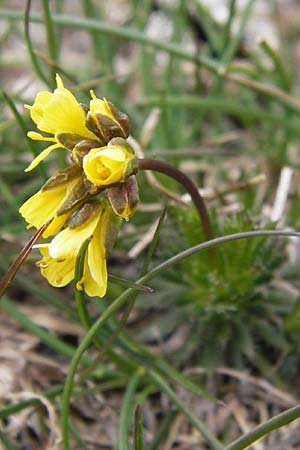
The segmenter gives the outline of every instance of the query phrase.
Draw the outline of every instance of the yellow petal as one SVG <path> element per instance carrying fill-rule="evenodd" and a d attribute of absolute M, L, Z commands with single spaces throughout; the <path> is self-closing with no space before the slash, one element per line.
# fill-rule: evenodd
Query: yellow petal
<path fill-rule="evenodd" d="M 63 81 L 62 80 L 60 76 L 58 75 L 60 74 L 56 74 L 56 78 L 57 88 L 60 89 L 64 89 Z"/>
<path fill-rule="evenodd" d="M 57 216 L 55 215 L 53 219 L 44 232 L 42 236 L 44 237 L 42 238 L 47 238 L 55 234 L 63 227 L 71 213 L 71 212 L 65 214 Z"/>
<path fill-rule="evenodd" d="M 56 79 L 57 83 L 57 89 L 52 93 L 44 91 L 37 94 L 34 103 L 30 108 L 31 119 L 35 122 L 39 130 L 53 134 L 58 133 L 75 133 L 92 139 L 96 136 L 85 127 L 85 114 L 81 107 L 72 93 L 67 89 L 63 85 L 61 78 L 57 75 Z"/>
<path fill-rule="evenodd" d="M 98 282 L 100 281 L 94 281 L 88 269 L 85 274 L 83 282 L 84 286 L 84 289 L 88 296 L 93 297 L 97 296 L 101 298 L 105 296 L 107 289 L 107 278 L 106 265 L 106 261 L 104 261 L 103 270 L 103 279 L 101 283 Z"/>
<path fill-rule="evenodd" d="M 47 91 L 42 91 L 37 94 L 33 105 L 32 106 L 26 105 L 25 106 L 26 108 L 30 110 L 30 115 L 32 120 L 37 124 L 43 119 L 44 110 L 44 106 L 51 100 L 53 94 Z"/>
<path fill-rule="evenodd" d="M 55 213 L 65 195 L 66 189 L 65 185 L 60 185 L 56 187 L 45 191 L 40 191 L 35 194 L 31 197 L 20 207 L 19 211 L 20 213 L 28 223 L 38 229 L 48 220 L 55 215 Z"/>
<path fill-rule="evenodd" d="M 50 137 L 44 136 L 37 132 L 31 131 L 27 133 L 27 135 L 30 139 L 35 140 L 48 141 L 53 142 L 57 142 L 56 138 L 54 137 Z"/>
<path fill-rule="evenodd" d="M 88 295 L 92 296 L 97 295 L 101 297 L 105 295 L 107 287 L 107 278 L 106 257 L 106 253 L 103 240 L 103 236 L 101 233 L 102 221 L 100 220 L 96 228 L 93 236 L 88 248 L 87 253 L 87 258 L 88 272 L 87 276 L 84 281 L 84 287 Z"/>
<path fill-rule="evenodd" d="M 49 244 L 40 244 L 33 247 L 38 248 L 43 258 L 35 264 L 40 267 L 41 273 L 53 287 L 62 287 L 66 285 L 71 282 L 74 278 L 76 258 L 54 259 L 49 256 Z"/>
<path fill-rule="evenodd" d="M 61 287 L 65 286 L 71 282 L 74 278 L 75 266 L 76 262 L 76 258 L 67 258 L 64 260 L 59 260 L 53 259 L 48 263 L 48 267 L 44 268 L 41 268 L 41 273 L 53 287 Z"/>
<path fill-rule="evenodd" d="M 56 216 L 56 212 L 75 185 L 77 184 L 79 177 L 77 177 L 67 183 L 63 183 L 46 190 L 39 191 L 31 197 L 20 207 L 19 212 L 30 226 L 33 226 L 38 229 L 51 218 L 55 218 L 49 225 L 43 234 L 43 237 L 47 237 L 57 232 L 65 222 L 69 214 L 65 214 L 60 216 Z"/>
<path fill-rule="evenodd" d="M 49 245 L 49 253 L 52 258 L 71 257 L 76 257 L 82 244 L 90 237 L 91 237 L 96 227 L 99 220 L 100 216 L 99 212 L 98 212 L 92 216 L 89 221 L 76 228 L 72 229 L 67 228 L 60 232 L 53 240 Z M 99 211 L 101 207 L 99 204 Z"/>
<path fill-rule="evenodd" d="M 25 170 L 25 172 L 28 172 L 32 170 L 43 160 L 55 149 L 57 148 L 61 148 L 61 145 L 59 144 L 55 144 L 50 146 L 41 152 L 31 163 Z"/>
<path fill-rule="evenodd" d="M 100 99 L 95 96 L 94 91 L 90 91 L 90 96 L 91 94 L 92 99 L 90 102 L 90 110 L 91 114 L 96 120 L 97 122 L 96 114 L 101 114 L 107 116 L 112 120 L 116 122 L 111 112 L 111 110 L 106 100 L 104 99 Z"/>
<path fill-rule="evenodd" d="M 107 186 L 115 183 L 124 181 L 124 176 L 129 163 L 134 157 L 134 155 L 130 153 L 124 148 L 111 145 L 106 147 L 92 149 L 83 159 L 83 168 L 86 175 L 87 179 L 97 186 Z"/>

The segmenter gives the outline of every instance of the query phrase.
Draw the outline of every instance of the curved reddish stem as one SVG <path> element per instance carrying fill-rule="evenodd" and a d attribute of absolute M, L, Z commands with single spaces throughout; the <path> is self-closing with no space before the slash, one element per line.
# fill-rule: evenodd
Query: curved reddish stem
<path fill-rule="evenodd" d="M 23 248 L 19 254 L 16 259 L 9 268 L 3 277 L 0 281 L 0 299 L 3 294 L 16 274 L 16 273 L 25 259 L 26 259 L 31 250 L 33 246 L 38 240 L 48 226 L 52 219 L 45 223 L 42 227 L 35 232 L 35 233 Z"/>
<path fill-rule="evenodd" d="M 171 165 L 166 162 L 158 160 L 150 159 L 144 158 L 146 159 L 138 159 L 137 161 L 139 170 L 151 170 L 163 173 L 174 179 L 182 185 L 183 185 L 188 192 L 191 196 L 193 202 L 198 212 L 203 230 L 204 235 L 206 240 L 210 240 L 214 237 L 208 213 L 206 208 L 205 203 L 197 187 L 191 179 L 186 175 L 178 169 Z"/>

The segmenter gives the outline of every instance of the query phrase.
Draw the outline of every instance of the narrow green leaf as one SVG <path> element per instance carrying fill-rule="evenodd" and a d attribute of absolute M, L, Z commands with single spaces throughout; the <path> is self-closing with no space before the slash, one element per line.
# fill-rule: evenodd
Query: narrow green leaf
<path fill-rule="evenodd" d="M 266 421 L 262 424 L 242 436 L 238 439 L 227 446 L 224 450 L 242 450 L 247 448 L 253 443 L 264 436 L 277 429 L 299 418 L 300 418 L 300 406 L 297 406 L 287 410 L 280 414 Z"/>
<path fill-rule="evenodd" d="M 133 403 L 134 405 L 133 398 L 139 383 L 140 378 L 142 374 L 139 370 L 130 380 L 126 389 L 122 405 L 120 416 L 118 438 L 118 447 L 117 445 L 118 450 L 129 450 L 129 435 L 130 427 L 132 420 L 134 412 Z"/>
<path fill-rule="evenodd" d="M 139 404 L 136 408 L 134 418 L 134 450 L 144 450 L 143 435 L 142 411 L 140 406 Z"/>

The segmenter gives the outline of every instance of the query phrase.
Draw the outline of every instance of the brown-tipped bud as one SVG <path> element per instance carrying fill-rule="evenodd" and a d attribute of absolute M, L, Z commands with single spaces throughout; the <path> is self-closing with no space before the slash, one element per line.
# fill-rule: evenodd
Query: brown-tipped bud
<path fill-rule="evenodd" d="M 115 215 L 107 199 L 103 200 L 104 209 L 102 214 L 100 223 L 101 231 L 101 239 L 104 245 L 107 254 L 109 254 L 112 250 L 118 235 L 119 231 L 122 221 L 120 217 Z"/>
<path fill-rule="evenodd" d="M 82 171 L 78 166 L 73 165 L 66 168 L 58 170 L 50 179 L 48 179 L 46 183 L 42 186 L 41 191 L 45 191 L 71 181 L 78 177 Z"/>
<path fill-rule="evenodd" d="M 69 193 L 65 200 L 64 201 L 60 206 L 56 214 L 59 216 L 65 214 L 65 213 L 70 211 L 75 207 L 77 206 L 88 197 L 89 194 L 86 188 L 82 179 L 80 179 L 78 183 L 75 186 Z"/>
<path fill-rule="evenodd" d="M 82 225 L 89 220 L 92 216 L 98 212 L 99 208 L 99 203 L 97 202 L 87 202 L 79 208 L 72 214 L 68 220 L 68 227 L 69 229 L 73 229 L 78 227 Z"/>
<path fill-rule="evenodd" d="M 105 99 L 98 99 L 93 92 L 91 92 L 92 98 L 90 102 L 90 110 L 87 114 L 86 119 L 86 125 L 88 129 L 98 136 L 101 143 L 106 144 L 114 137 L 121 137 L 125 139 L 129 136 L 129 120 L 127 115 L 119 110 L 111 103 Z"/>
<path fill-rule="evenodd" d="M 99 146 L 99 141 L 94 140 L 90 139 L 84 139 L 77 143 L 73 149 L 73 150 L 71 158 L 75 163 L 81 167 L 82 167 L 82 162 L 85 155 L 87 155 L 92 148 L 98 148 Z"/>
<path fill-rule="evenodd" d="M 81 108 L 84 113 L 85 117 L 86 116 L 89 110 L 89 109 L 87 105 L 83 103 L 79 103 L 79 104 Z"/>
<path fill-rule="evenodd" d="M 112 208 L 115 214 L 125 219 L 125 220 L 129 220 L 135 212 L 139 199 L 139 195 L 137 182 L 135 176 L 131 176 L 128 180 L 123 183 L 111 188 L 107 189 L 107 196 L 110 202 Z"/>
<path fill-rule="evenodd" d="M 80 135 L 73 133 L 57 133 L 56 132 L 55 137 L 60 144 L 64 147 L 72 151 L 75 146 L 81 141 L 83 140 L 83 137 Z"/>

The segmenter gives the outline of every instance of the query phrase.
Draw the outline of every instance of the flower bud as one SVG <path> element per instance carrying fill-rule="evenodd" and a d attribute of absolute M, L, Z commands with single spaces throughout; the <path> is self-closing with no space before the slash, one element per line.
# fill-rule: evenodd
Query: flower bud
<path fill-rule="evenodd" d="M 108 201 L 104 200 L 105 207 L 102 214 L 100 222 L 100 230 L 101 240 L 104 245 L 106 255 L 110 254 L 113 248 L 119 232 L 122 221 L 121 218 L 115 215 Z"/>
<path fill-rule="evenodd" d="M 72 210 L 87 198 L 89 194 L 86 188 L 82 179 L 81 178 L 78 182 L 69 193 L 68 195 L 57 211 L 57 215 L 59 216 L 64 214 Z"/>
<path fill-rule="evenodd" d="M 109 142 L 107 146 L 99 148 L 93 148 L 83 159 L 83 169 L 87 179 L 96 186 L 105 186 L 107 187 L 115 184 L 124 182 L 128 177 L 137 171 L 135 155 L 133 150 L 125 140 L 121 138 L 114 138 Z"/>
<path fill-rule="evenodd" d="M 109 142 L 112 138 L 117 137 L 127 138 L 129 134 L 129 120 L 127 115 L 119 110 L 111 103 L 105 99 L 98 99 L 95 95 L 93 91 L 91 91 L 92 100 L 90 102 L 90 109 L 86 117 L 86 125 L 88 129 L 98 136 L 101 143 L 105 144 Z"/>
<path fill-rule="evenodd" d="M 81 140 L 74 146 L 71 158 L 74 162 L 75 163 L 81 167 L 82 167 L 83 160 L 84 156 L 88 154 L 91 149 L 99 146 L 99 142 L 95 140 L 87 139 L 83 139 L 85 140 Z"/>
<path fill-rule="evenodd" d="M 90 219 L 98 212 L 99 208 L 99 203 L 97 202 L 88 202 L 86 203 L 85 203 L 72 214 L 68 220 L 68 228 L 70 229 L 74 229 L 82 225 Z"/>
<path fill-rule="evenodd" d="M 73 165 L 66 168 L 57 170 L 55 174 L 47 180 L 47 182 L 42 186 L 41 191 L 45 191 L 52 188 L 56 187 L 64 183 L 67 183 L 71 181 L 80 176 L 81 169 L 77 166 Z"/>
<path fill-rule="evenodd" d="M 64 147 L 72 151 L 76 144 L 77 144 L 84 139 L 80 135 L 73 133 L 56 133 L 55 136 L 56 140 Z"/>
<path fill-rule="evenodd" d="M 125 220 L 129 220 L 133 215 L 136 209 L 139 199 L 138 187 L 135 176 L 131 176 L 124 183 L 117 185 L 119 186 L 112 187 L 107 190 L 107 196 L 110 202 L 112 208 L 115 214 L 125 219 Z"/>

